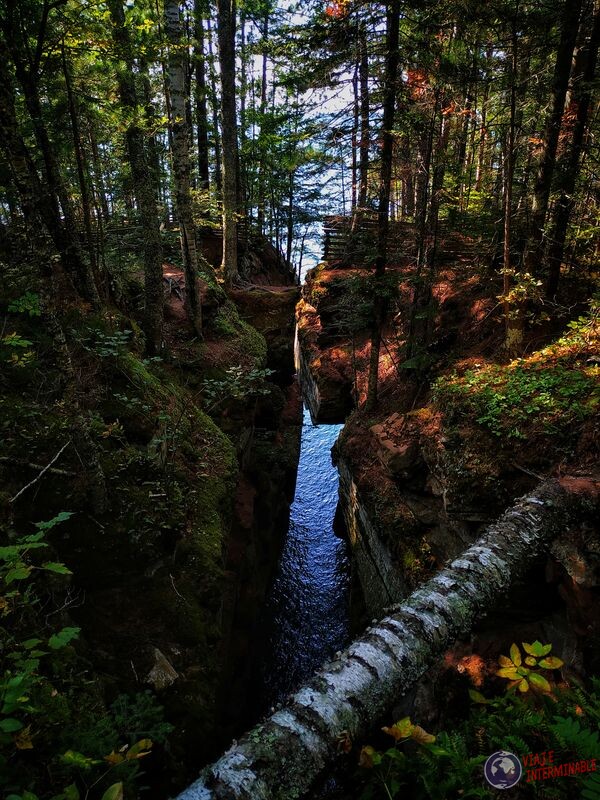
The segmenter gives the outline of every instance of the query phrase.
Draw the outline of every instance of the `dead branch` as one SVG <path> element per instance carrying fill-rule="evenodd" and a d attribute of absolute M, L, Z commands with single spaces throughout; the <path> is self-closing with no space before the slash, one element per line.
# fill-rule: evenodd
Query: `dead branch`
<path fill-rule="evenodd" d="M 46 472 L 50 470 L 52 466 L 58 459 L 64 451 L 71 443 L 70 440 L 62 446 L 62 447 L 48 464 L 42 468 L 38 475 L 21 489 L 15 496 L 11 498 L 9 502 L 12 504 L 28 489 L 38 482 Z"/>

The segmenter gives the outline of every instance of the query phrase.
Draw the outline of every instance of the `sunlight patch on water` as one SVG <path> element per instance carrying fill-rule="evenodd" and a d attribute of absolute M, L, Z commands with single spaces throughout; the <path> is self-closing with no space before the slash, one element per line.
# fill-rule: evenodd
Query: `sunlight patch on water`
<path fill-rule="evenodd" d="M 349 565 L 346 541 L 334 535 L 333 524 L 338 498 L 338 473 L 331 461 L 331 450 L 343 425 L 312 425 L 309 410 L 304 408 L 301 450 L 295 496 L 291 509 L 290 524 L 273 585 L 266 605 L 266 624 L 270 633 L 262 669 L 262 679 L 266 699 L 271 704 L 278 702 L 310 676 L 321 664 L 347 643 L 349 628 Z"/>

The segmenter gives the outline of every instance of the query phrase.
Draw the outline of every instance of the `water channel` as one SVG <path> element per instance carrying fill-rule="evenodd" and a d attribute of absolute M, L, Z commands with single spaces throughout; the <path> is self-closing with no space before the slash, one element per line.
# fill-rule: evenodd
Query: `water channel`
<path fill-rule="evenodd" d="M 289 529 L 264 613 L 264 623 L 268 638 L 260 672 L 263 698 L 266 705 L 275 705 L 311 675 L 327 659 L 347 644 L 349 636 L 349 592 L 350 574 L 347 542 L 334 533 L 334 520 L 338 499 L 338 473 L 331 460 L 331 450 L 343 425 L 313 425 L 307 407 L 303 413 L 302 440 L 295 495 L 291 509 Z"/>

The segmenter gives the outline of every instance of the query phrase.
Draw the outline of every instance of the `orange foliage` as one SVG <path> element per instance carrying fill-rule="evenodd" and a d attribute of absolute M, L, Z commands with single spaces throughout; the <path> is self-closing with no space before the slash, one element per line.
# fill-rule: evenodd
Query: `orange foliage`
<path fill-rule="evenodd" d="M 349 0 L 334 0 L 328 4 L 325 9 L 325 15 L 331 18 L 336 19 L 344 17 L 348 12 Z"/>
<path fill-rule="evenodd" d="M 420 69 L 407 70 L 407 84 L 411 92 L 412 99 L 421 99 L 425 94 L 429 85 L 429 81 L 426 72 Z"/>

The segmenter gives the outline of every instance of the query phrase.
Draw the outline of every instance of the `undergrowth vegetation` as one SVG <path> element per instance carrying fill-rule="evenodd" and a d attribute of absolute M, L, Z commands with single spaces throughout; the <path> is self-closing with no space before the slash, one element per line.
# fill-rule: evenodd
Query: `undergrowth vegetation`
<path fill-rule="evenodd" d="M 465 718 L 456 721 L 452 728 L 433 735 L 406 718 L 382 730 L 394 739 L 392 747 L 377 749 L 369 745 L 362 748 L 359 761 L 360 771 L 358 778 L 362 785 L 361 800 L 393 799 L 407 796 L 414 800 L 457 800 L 461 798 L 493 798 L 499 792 L 486 783 L 483 773 L 483 765 L 491 754 L 501 750 L 512 753 L 523 762 L 523 775 L 515 795 L 509 791 L 508 796 L 562 800 L 598 800 L 600 796 L 600 778 L 597 772 L 581 769 L 581 762 L 591 763 L 600 754 L 600 679 L 592 678 L 588 689 L 576 684 L 553 687 L 552 693 L 539 686 L 537 691 L 521 693 L 514 686 L 504 694 L 487 699 L 478 692 L 471 691 L 472 701 Z M 553 768 L 570 763 L 579 764 L 576 775 L 555 777 L 545 776 L 529 771 L 548 764 L 551 758 Z"/>
<path fill-rule="evenodd" d="M 600 330 L 599 310 L 596 306 L 591 315 L 570 324 L 568 332 L 554 343 L 528 356 L 512 361 L 507 365 L 495 364 L 478 365 L 464 372 L 438 378 L 434 386 L 433 397 L 437 405 L 443 410 L 448 423 L 459 422 L 464 419 L 474 421 L 488 429 L 495 437 L 513 439 L 531 439 L 535 437 L 554 437 L 573 433 L 573 427 L 596 415 L 600 401 L 600 368 L 597 355 Z"/>
<path fill-rule="evenodd" d="M 36 800 L 39 792 L 53 788 L 53 800 L 77 800 L 84 797 L 117 800 L 132 791 L 142 772 L 140 761 L 151 753 L 154 743 L 164 743 L 173 727 L 164 721 L 162 708 L 150 692 L 118 696 L 109 708 L 92 680 L 86 679 L 87 665 L 72 647 L 80 635 L 81 627 L 59 624 L 67 601 L 71 570 L 61 561 L 49 560 L 47 534 L 73 515 L 62 511 L 53 519 L 35 524 L 35 532 L 24 536 L 13 535 L 6 546 L 0 547 L 0 629 L 2 636 L 0 647 L 0 789 L 8 800 Z"/>

